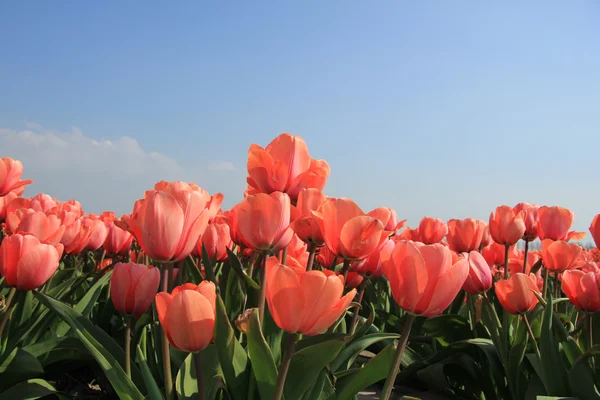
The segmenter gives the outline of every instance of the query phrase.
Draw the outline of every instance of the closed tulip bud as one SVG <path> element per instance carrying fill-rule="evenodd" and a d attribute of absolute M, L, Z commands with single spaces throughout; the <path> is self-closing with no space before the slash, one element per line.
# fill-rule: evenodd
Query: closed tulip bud
<path fill-rule="evenodd" d="M 447 224 L 440 219 L 436 219 L 431 217 L 424 217 L 420 222 L 418 230 L 420 241 L 426 244 L 433 244 L 441 242 L 448 232 L 448 228 Z"/>
<path fill-rule="evenodd" d="M 576 244 L 570 244 L 564 241 L 555 241 L 548 239 L 542 240 L 542 257 L 545 268 L 549 271 L 557 273 L 563 272 L 571 268 L 577 260 L 581 253 L 582 247 Z"/>
<path fill-rule="evenodd" d="M 429 317 L 441 314 L 452 302 L 462 287 L 469 273 L 469 263 L 465 258 L 452 265 L 452 252 L 442 244 L 425 245 L 421 243 L 401 242 L 396 244 L 390 259 L 383 266 L 384 275 L 388 278 L 393 296 L 398 305 L 409 313 Z"/>
<path fill-rule="evenodd" d="M 526 241 L 531 241 L 535 240 L 538 236 L 538 213 L 540 206 L 535 204 L 531 204 L 522 202 L 516 205 L 513 209 L 515 214 L 517 214 L 522 211 L 523 211 L 525 215 L 523 219 L 525 224 L 525 231 L 523 235 L 522 239 Z"/>
<path fill-rule="evenodd" d="M 531 311 L 538 304 L 538 299 L 534 293 L 539 293 L 536 276 L 532 274 L 528 275 L 521 273 L 516 273 L 508 279 L 497 281 L 495 285 L 495 291 L 498 299 L 502 307 L 508 312 L 512 314 L 522 314 Z"/>
<path fill-rule="evenodd" d="M 83 218 L 82 223 L 84 225 L 89 225 L 92 232 L 89 240 L 87 243 L 85 248 L 93 251 L 99 249 L 104 243 L 106 239 L 108 234 L 108 230 L 106 224 L 96 216 L 91 214 Z"/>
<path fill-rule="evenodd" d="M 541 206 L 538 211 L 538 233 L 541 240 L 547 239 L 568 241 L 569 240 L 580 240 L 585 238 L 585 233 L 581 232 L 569 231 L 574 219 L 574 213 L 566 208 L 555 206 L 550 207 L 546 206 Z"/>
<path fill-rule="evenodd" d="M 107 236 L 103 246 L 107 253 L 112 254 L 118 255 L 123 255 L 127 253 L 133 241 L 133 236 L 129 231 L 124 230 L 115 223 L 118 219 L 106 222 L 107 228 Z"/>
<path fill-rule="evenodd" d="M 110 291 L 112 301 L 116 310 L 124 314 L 133 315 L 137 320 L 150 307 L 157 293 L 160 282 L 160 273 L 158 268 L 130 262 L 131 263 L 117 263 L 112 274 Z"/>
<path fill-rule="evenodd" d="M 17 233 L 5 238 L 0 245 L 0 275 L 5 278 L 4 283 L 12 287 L 22 290 L 32 290 L 38 288 L 47 282 L 57 269 L 63 251 L 63 247 L 60 243 L 56 246 L 43 243 L 33 235 Z"/>
<path fill-rule="evenodd" d="M 270 312 L 276 324 L 282 329 L 291 333 L 300 333 L 307 336 L 314 336 L 325 331 L 345 312 L 357 292 L 355 288 L 343 296 L 344 286 L 344 278 L 329 270 L 321 271 L 314 270 L 309 271 L 280 264 L 276 257 L 270 257 L 266 264 L 266 298 Z"/>
<path fill-rule="evenodd" d="M 204 281 L 197 285 L 189 283 L 176 287 L 171 294 L 162 291 L 156 295 L 156 307 L 160 323 L 171 345 L 182 351 L 189 352 L 199 351 L 207 347 L 213 339 L 216 310 L 216 291 L 215 286 L 212 282 Z"/>
<path fill-rule="evenodd" d="M 374 252 L 362 261 L 353 262 L 351 265 L 351 271 L 367 276 L 378 277 L 383 274 L 382 264 L 390 258 L 395 245 L 393 241 L 387 238 L 386 240 L 380 249 Z"/>
<path fill-rule="evenodd" d="M 312 243 L 317 246 L 322 246 L 324 243 L 324 239 L 317 221 L 310 211 L 317 211 L 321 204 L 325 202 L 326 197 L 320 190 L 314 189 L 304 189 L 300 191 L 296 208 L 299 214 L 293 223 L 293 229 L 301 240 L 307 243 Z"/>
<path fill-rule="evenodd" d="M 586 312 L 593 313 L 600 311 L 600 275 L 596 272 L 586 272 L 579 270 L 571 270 L 563 272 L 561 289 L 567 296 L 573 305 L 579 309 Z"/>
<path fill-rule="evenodd" d="M 467 259 L 469 263 L 469 273 L 462 288 L 468 293 L 474 295 L 483 293 L 491 288 L 493 281 L 490 268 L 486 261 L 480 253 L 475 251 L 473 251 L 468 254 Z"/>
<path fill-rule="evenodd" d="M 80 219 L 66 227 L 65 232 L 61 240 L 65 247 L 65 253 L 70 254 L 77 254 L 83 251 L 86 247 L 94 231 L 93 224 L 83 222 L 83 218 Z"/>
<path fill-rule="evenodd" d="M 510 206 L 498 206 L 495 212 L 490 213 L 489 226 L 490 234 L 493 240 L 497 243 L 505 245 L 514 245 L 521 239 L 525 232 L 525 224 L 524 220 L 525 214 L 524 210 L 516 214 Z"/>
<path fill-rule="evenodd" d="M 23 165 L 20 161 L 9 158 L 0 158 L 0 196 L 4 196 L 11 192 L 15 193 L 17 196 L 22 194 L 26 185 L 33 183 L 33 181 L 31 180 L 20 181 L 23 171 Z"/>
<path fill-rule="evenodd" d="M 230 234 L 230 229 L 228 225 L 224 223 L 210 223 L 197 245 L 197 251 L 200 256 L 202 253 L 202 246 L 204 246 L 210 259 L 216 261 L 221 262 L 227 260 L 227 249 L 230 249 L 234 246 Z"/>
<path fill-rule="evenodd" d="M 317 212 L 313 212 L 319 224 L 326 243 L 330 250 L 338 256 L 348 260 L 363 260 L 379 248 L 391 233 L 384 230 L 384 225 L 379 219 L 365 214 L 352 200 L 343 198 L 330 198 L 325 201 Z"/>
<path fill-rule="evenodd" d="M 469 252 L 474 250 L 478 250 L 482 241 L 486 226 L 485 222 L 468 218 L 463 220 L 453 219 L 449 220 L 447 224 L 448 225 L 447 242 L 450 249 L 458 253 Z"/>
<path fill-rule="evenodd" d="M 397 214 L 393 209 L 386 207 L 379 207 L 367 213 L 368 216 L 374 217 L 380 220 L 384 226 L 384 230 L 390 232 L 391 236 L 407 222 L 405 220 L 398 222 Z"/>
<path fill-rule="evenodd" d="M 271 253 L 275 253 L 290 243 L 294 233 L 290 225 L 290 199 L 287 194 L 280 192 L 274 192 L 269 195 L 262 193 L 249 196 L 233 208 L 230 215 L 233 226 L 231 231 L 236 233 L 245 246 L 257 251 Z"/>

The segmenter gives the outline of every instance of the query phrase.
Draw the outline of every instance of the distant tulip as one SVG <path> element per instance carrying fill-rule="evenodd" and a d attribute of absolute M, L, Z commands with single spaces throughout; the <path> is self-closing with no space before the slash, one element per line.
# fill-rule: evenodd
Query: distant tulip
<path fill-rule="evenodd" d="M 352 290 L 343 296 L 344 286 L 344 278 L 328 270 L 322 271 L 303 271 L 280 264 L 275 257 L 270 257 L 266 264 L 266 298 L 269 310 L 276 324 L 282 329 L 291 333 L 300 333 L 307 336 L 312 336 L 322 333 L 330 327 L 346 310 L 356 294 L 356 289 Z"/>
<path fill-rule="evenodd" d="M 307 244 L 300 239 L 297 235 L 293 235 L 291 240 L 287 247 L 287 256 L 292 257 L 299 261 L 302 265 L 306 266 L 308 261 L 308 256 L 309 256 Z"/>
<path fill-rule="evenodd" d="M 410 227 L 406 227 L 401 233 L 396 235 L 392 237 L 392 239 L 395 243 L 408 240 L 409 241 L 416 241 L 414 242 L 420 241 L 420 235 L 419 230 L 418 228 L 412 229 Z"/>
<path fill-rule="evenodd" d="M 115 222 L 120 220 L 116 218 L 113 220 L 105 221 L 107 228 L 108 233 L 105 241 L 103 247 L 107 253 L 112 254 L 119 254 L 121 255 L 126 254 L 132 243 L 133 239 L 133 235 L 129 231 L 124 230 L 115 223 Z"/>
<path fill-rule="evenodd" d="M 366 215 L 352 200 L 344 198 L 330 198 L 325 201 L 317 212 L 313 212 L 318 222 L 327 245 L 331 251 L 340 257 L 352 261 L 365 259 L 382 245 L 391 232 L 384 231 L 384 225 L 379 219 Z"/>
<path fill-rule="evenodd" d="M 9 286 L 22 290 L 33 290 L 45 284 L 56 271 L 63 251 L 63 247 L 60 243 L 56 246 L 42 243 L 34 235 L 17 233 L 5 238 L 0 245 L 0 275 L 5 278 L 4 283 Z"/>
<path fill-rule="evenodd" d="M 540 206 L 535 204 L 531 204 L 522 202 L 516 205 L 513 209 L 515 215 L 524 210 L 524 214 L 525 231 L 523 235 L 522 239 L 526 241 L 531 241 L 535 240 L 538 236 L 538 213 Z"/>
<path fill-rule="evenodd" d="M 446 236 L 449 248 L 457 253 L 468 252 L 479 249 L 486 227 L 485 222 L 468 218 L 463 220 L 452 219 L 448 221 L 448 234 Z"/>
<path fill-rule="evenodd" d="M 448 232 L 448 228 L 447 224 L 440 219 L 429 217 L 425 217 L 421 219 L 418 230 L 420 241 L 426 244 L 433 244 L 441 242 Z"/>
<path fill-rule="evenodd" d="M 531 311 L 539 301 L 534 292 L 539 292 L 537 284 L 537 280 L 536 276 L 532 274 L 528 275 L 521 273 L 516 273 L 508 279 L 497 281 L 495 285 L 495 291 L 498 299 L 503 308 L 508 312 L 512 314 L 522 314 Z"/>
<path fill-rule="evenodd" d="M 124 217 L 123 221 L 129 226 L 129 230 L 133 234 L 144 251 L 150 257 L 160 262 L 179 261 L 187 257 L 191 252 L 208 225 L 209 215 L 205 196 L 202 192 L 183 182 L 173 182 L 166 185 L 160 182 L 155 186 L 159 189 L 147 191 L 138 211 L 134 217 Z"/>
<path fill-rule="evenodd" d="M 592 272 L 585 272 L 578 270 L 570 270 L 564 272 L 562 276 L 562 290 L 567 296 L 573 305 L 579 309 L 586 312 L 593 313 L 600 311 L 600 274 Z"/>
<path fill-rule="evenodd" d="M 31 180 L 20 181 L 23 171 L 23 165 L 20 161 L 9 158 L 0 158 L 0 196 L 4 196 L 11 192 L 15 193 L 17 195 L 21 195 L 24 191 L 26 185 L 33 183 L 33 181 Z"/>
<path fill-rule="evenodd" d="M 497 243 L 510 246 L 516 244 L 523 236 L 526 228 L 524 220 L 525 214 L 524 210 L 516 214 L 510 206 L 498 206 L 495 211 L 490 214 L 489 225 L 490 234 L 493 240 Z"/>
<path fill-rule="evenodd" d="M 364 260 L 362 261 L 356 261 L 351 264 L 350 271 L 358 273 L 362 275 L 377 277 L 381 276 L 383 273 L 382 265 L 390 259 L 395 243 L 391 240 L 386 238 L 386 240 L 379 250 L 375 251 Z"/>
<path fill-rule="evenodd" d="M 107 237 L 108 233 L 108 229 L 105 223 L 96 216 L 91 214 L 83 218 L 82 223 L 84 225 L 89 225 L 92 230 L 92 233 L 88 242 L 86 245 L 86 249 L 94 251 L 100 248 L 104 243 Z"/>
<path fill-rule="evenodd" d="M 505 246 L 494 242 L 491 244 L 481 249 L 481 253 L 487 262 L 490 267 L 501 266 L 505 265 Z"/>
<path fill-rule="evenodd" d="M 585 233 L 581 232 L 569 231 L 574 219 L 574 213 L 571 211 L 565 208 L 557 206 L 550 207 L 546 206 L 539 207 L 538 216 L 538 233 L 541 240 L 547 239 L 558 240 L 580 240 L 585 238 Z"/>
<path fill-rule="evenodd" d="M 316 259 L 320 265 L 324 268 L 330 269 L 334 262 L 338 263 L 342 261 L 326 246 L 320 248 L 319 252 L 316 257 Z"/>
<path fill-rule="evenodd" d="M 594 217 L 594 218 L 589 228 L 589 230 L 593 238 L 597 248 L 600 248 L 600 214 L 599 214 Z"/>
<path fill-rule="evenodd" d="M 160 273 L 158 268 L 134 263 L 117 263 L 114 268 L 111 278 L 110 294 L 115 308 L 119 313 L 132 314 L 137 320 L 150 307 L 157 293 L 160 281 Z"/>
<path fill-rule="evenodd" d="M 483 233 L 481 242 L 480 244 L 480 248 L 483 247 L 488 246 L 493 243 L 493 241 L 491 237 L 488 224 L 485 224 L 485 228 L 483 229 Z"/>
<path fill-rule="evenodd" d="M 4 222 L 6 217 L 8 207 L 9 203 L 10 203 L 17 198 L 17 194 L 13 192 L 11 192 L 4 196 L 0 196 L 0 223 Z"/>
<path fill-rule="evenodd" d="M 305 242 L 320 246 L 324 245 L 324 239 L 318 223 L 310 211 L 317 211 L 321 204 L 325 202 L 326 197 L 320 190 L 314 189 L 302 189 L 300 192 L 298 197 L 297 208 L 300 214 L 298 218 L 293 223 L 293 228 L 299 238 Z"/>
<path fill-rule="evenodd" d="M 232 232 L 236 232 L 245 246 L 261 252 L 274 253 L 288 245 L 294 233 L 290 225 L 290 199 L 287 194 L 279 192 L 268 194 L 261 193 L 249 196 L 231 210 Z"/>
<path fill-rule="evenodd" d="M 286 192 L 294 203 L 303 188 L 314 188 L 320 190 L 324 188 L 331 169 L 327 162 L 310 158 L 306 142 L 299 136 L 293 136 L 287 133 L 282 133 L 264 148 L 254 144 L 249 147 L 247 166 L 248 174 L 247 181 L 249 186 L 248 194 L 282 192 Z"/>
<path fill-rule="evenodd" d="M 82 217 L 75 222 L 67 227 L 61 241 L 65 247 L 65 253 L 70 254 L 77 254 L 83 251 L 87 245 L 94 232 L 94 228 L 92 224 L 82 222 L 84 221 Z"/>
<path fill-rule="evenodd" d="M 462 288 L 468 293 L 474 295 L 483 293 L 491 288 L 493 281 L 490 268 L 486 261 L 480 253 L 476 251 L 471 251 L 468 255 L 467 259 L 469 263 L 469 273 Z"/>
<path fill-rule="evenodd" d="M 384 230 L 385 230 L 393 234 L 399 229 L 403 227 L 407 220 L 405 220 L 398 222 L 397 214 L 393 209 L 386 207 L 379 207 L 367 213 L 368 216 L 374 217 L 380 220 L 384 226 Z"/>
<path fill-rule="evenodd" d="M 469 273 L 469 263 L 465 258 L 452 265 L 452 252 L 442 244 L 425 245 L 421 243 L 401 242 L 396 244 L 389 261 L 383 264 L 384 275 L 388 278 L 393 296 L 398 305 L 409 313 L 429 317 L 441 314 L 452 302 L 462 287 Z"/>
<path fill-rule="evenodd" d="M 156 307 L 160 323 L 171 345 L 182 351 L 189 352 L 199 351 L 207 347 L 213 339 L 216 314 L 216 289 L 214 283 L 207 281 L 203 281 L 198 286 L 189 283 L 176 287 L 171 294 L 162 291 L 156 295 Z"/>
<path fill-rule="evenodd" d="M 7 208 L 7 213 L 13 212 L 18 209 L 22 208 L 27 209 L 32 209 L 36 211 L 41 212 L 47 213 L 54 209 L 62 206 L 59 201 L 46 194 L 41 193 L 29 198 L 18 198 L 12 201 L 11 202 L 10 207 Z"/>
<path fill-rule="evenodd" d="M 28 233 L 34 235 L 42 242 L 57 245 L 59 244 L 65 231 L 65 227 L 61 225 L 61 220 L 55 215 L 47 215 L 43 212 L 37 212 L 32 209 L 19 209 L 7 215 L 6 224 L 6 230 L 9 234 L 14 233 Z"/>
<path fill-rule="evenodd" d="M 227 249 L 232 249 L 233 245 L 230 234 L 230 229 L 228 225 L 224 223 L 210 223 L 197 245 L 197 251 L 200 256 L 202 253 L 202 246 L 205 246 L 209 259 L 220 262 L 227 260 Z"/>
<path fill-rule="evenodd" d="M 542 257 L 545 268 L 549 271 L 557 273 L 563 272 L 571 268 L 581 253 L 582 247 L 576 244 L 571 244 L 564 241 L 554 241 L 550 239 L 546 239 L 542 241 Z"/>

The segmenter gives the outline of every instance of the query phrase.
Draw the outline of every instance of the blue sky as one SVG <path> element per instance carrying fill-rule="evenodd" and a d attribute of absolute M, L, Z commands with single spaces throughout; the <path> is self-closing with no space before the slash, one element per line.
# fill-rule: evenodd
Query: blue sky
<path fill-rule="evenodd" d="M 0 153 L 23 160 L 27 177 L 37 180 L 27 193 L 47 192 L 63 199 L 77 197 L 91 213 L 108 208 L 127 213 L 136 198 L 158 178 L 192 180 L 212 191 L 224 191 L 228 207 L 241 199 L 245 183 L 245 157 L 250 143 L 265 144 L 284 131 L 304 136 L 313 157 L 327 159 L 332 170 L 326 194 L 354 198 L 366 211 L 381 205 L 393 207 L 414 226 L 422 216 L 487 218 L 494 206 L 522 201 L 570 207 L 576 214 L 576 227 L 586 231 L 593 216 L 600 211 L 600 188 L 597 182 L 600 117 L 600 3 L 593 1 L 468 2 L 328 1 L 279 2 L 121 2 L 1 3 L 0 13 Z"/>

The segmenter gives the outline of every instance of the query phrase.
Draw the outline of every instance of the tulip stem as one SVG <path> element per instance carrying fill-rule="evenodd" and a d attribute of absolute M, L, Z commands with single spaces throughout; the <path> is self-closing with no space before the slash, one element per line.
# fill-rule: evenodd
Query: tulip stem
<path fill-rule="evenodd" d="M 161 326 L 162 334 L 162 338 L 161 342 L 162 348 L 162 361 L 163 365 L 164 385 L 165 394 L 166 400 L 173 400 L 173 385 L 171 367 L 169 342 L 165 331 Z M 169 275 L 172 275 L 169 270 L 170 268 L 163 268 L 163 272 L 162 285 L 161 291 L 168 293 Z M 172 270 L 172 264 L 168 264 L 170 265 Z"/>
<path fill-rule="evenodd" d="M 504 273 L 504 279 L 508 279 L 509 277 L 509 255 L 510 247 L 509 245 L 505 245 L 505 254 Z"/>
<path fill-rule="evenodd" d="M 259 273 L 261 273 L 261 278 L 259 296 L 258 301 L 259 315 L 259 319 L 262 325 L 264 321 L 265 304 L 266 286 L 266 264 L 267 256 L 262 254 L 260 261 L 262 267 Z"/>
<path fill-rule="evenodd" d="M 347 276 L 350 265 L 350 260 L 346 259 L 344 259 L 343 267 L 342 268 L 341 272 L 343 276 L 344 280 L 344 282 L 345 284 L 347 280 Z"/>
<path fill-rule="evenodd" d="M 534 335 L 530 324 L 526 314 L 522 314 L 522 317 L 532 341 L 533 341 L 538 357 L 541 357 L 541 355 L 536 339 Z"/>
<path fill-rule="evenodd" d="M 316 245 L 313 243 L 309 243 L 308 247 L 309 253 L 308 261 L 307 262 L 307 266 L 306 270 L 308 271 L 312 270 L 315 258 L 316 252 Z"/>
<path fill-rule="evenodd" d="M 5 327 L 9 319 L 15 304 L 13 301 L 17 290 L 15 287 L 12 287 L 9 292 L 6 300 L 4 312 L 0 318 L 0 339 Z"/>
<path fill-rule="evenodd" d="M 127 375 L 131 380 L 131 333 L 132 317 L 128 315 L 125 318 L 125 325 L 126 323 L 125 332 L 125 340 L 124 344 L 125 356 L 125 367 Z"/>
<path fill-rule="evenodd" d="M 204 381 L 202 365 L 201 352 L 193 352 L 193 356 L 195 363 L 195 368 L 197 381 L 198 395 L 198 400 L 205 400 L 206 396 L 204 388 Z"/>
<path fill-rule="evenodd" d="M 281 263 L 284 264 L 286 263 L 288 252 L 288 246 L 287 246 L 283 248 L 281 255 Z"/>
<path fill-rule="evenodd" d="M 291 361 L 292 356 L 294 351 L 294 346 L 297 338 L 297 334 L 287 333 L 286 331 L 286 341 L 284 353 L 279 369 L 276 384 L 275 393 L 273 397 L 274 400 L 280 400 L 283 396 L 284 386 L 287 374 Z"/>
<path fill-rule="evenodd" d="M 546 299 L 547 297 L 549 282 L 549 272 L 545 267 L 544 281 L 544 285 L 543 298 Z"/>
<path fill-rule="evenodd" d="M 527 262 L 528 258 L 529 242 L 528 240 L 525 240 L 524 254 L 524 258 L 523 273 L 526 274 L 527 274 Z"/>
<path fill-rule="evenodd" d="M 408 313 L 406 318 L 396 351 L 389 374 L 386 379 L 383 389 L 380 395 L 380 400 L 388 400 L 391 394 L 401 362 L 403 354 L 407 344 L 411 328 L 416 316 L 412 314 Z"/>
<path fill-rule="evenodd" d="M 554 297 L 552 298 L 557 299 L 559 296 L 559 283 L 558 272 L 555 272 L 554 277 Z M 558 312 L 558 303 L 554 303 L 554 312 Z"/>
<path fill-rule="evenodd" d="M 100 258 L 100 262 L 97 268 L 100 270 L 101 268 L 102 270 L 104 260 L 106 256 L 106 250 L 104 249 L 103 248 L 102 253 Z"/>
<path fill-rule="evenodd" d="M 350 327 L 349 334 L 351 337 L 355 332 L 356 326 L 358 321 L 359 313 L 360 306 L 356 306 L 354 310 L 353 315 L 352 322 Z M 360 305 L 362 303 L 367 281 L 367 279 L 363 279 L 359 286 L 358 297 L 357 301 Z"/>

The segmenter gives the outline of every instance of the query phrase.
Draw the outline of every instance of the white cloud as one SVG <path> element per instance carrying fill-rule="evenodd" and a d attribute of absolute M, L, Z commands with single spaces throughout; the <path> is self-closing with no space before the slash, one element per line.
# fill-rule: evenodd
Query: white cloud
<path fill-rule="evenodd" d="M 119 214 L 130 212 L 135 200 L 143 196 L 144 191 L 153 187 L 154 183 L 160 180 L 174 181 L 179 180 L 194 182 L 212 192 L 220 191 L 226 195 L 226 205 L 231 206 L 242 197 L 244 186 L 244 176 L 232 173 L 235 169 L 232 163 L 223 161 L 212 162 L 207 165 L 183 166 L 167 155 L 142 148 L 135 138 L 125 136 L 112 140 L 107 140 L 88 137 L 78 128 L 74 128 L 69 132 L 58 132 L 42 128 L 38 123 L 26 122 L 27 130 L 17 130 L 0 128 L 0 157 L 10 157 L 22 161 L 24 165 L 23 179 L 32 179 L 36 182 L 28 187 L 25 195 L 32 195 L 42 192 L 62 200 L 75 199 L 79 200 L 87 212 L 98 213 L 105 210 L 112 210 Z"/>

